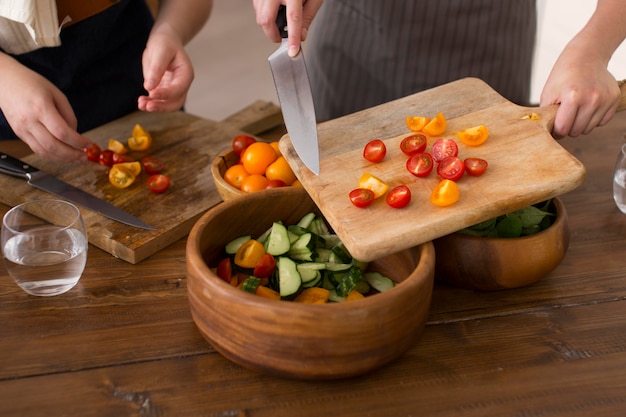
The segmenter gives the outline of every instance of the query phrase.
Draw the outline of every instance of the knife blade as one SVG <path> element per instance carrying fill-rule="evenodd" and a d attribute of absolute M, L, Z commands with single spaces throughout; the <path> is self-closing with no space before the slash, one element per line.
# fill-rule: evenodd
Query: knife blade
<path fill-rule="evenodd" d="M 28 184 L 34 187 L 66 199 L 76 204 L 96 212 L 110 219 L 132 226 L 149 230 L 156 230 L 156 228 L 146 223 L 127 212 L 114 206 L 109 203 L 64 182 L 20 160 L 5 153 L 0 152 L 0 172 L 28 180 Z"/>
<path fill-rule="evenodd" d="M 314 106 L 306 65 L 301 47 L 297 56 L 292 58 L 288 54 L 286 15 L 286 6 L 280 5 L 276 22 L 282 38 L 280 47 L 273 53 L 268 58 L 286 128 L 296 152 L 305 165 L 318 176 L 320 171 L 319 153 L 317 129 Z"/>

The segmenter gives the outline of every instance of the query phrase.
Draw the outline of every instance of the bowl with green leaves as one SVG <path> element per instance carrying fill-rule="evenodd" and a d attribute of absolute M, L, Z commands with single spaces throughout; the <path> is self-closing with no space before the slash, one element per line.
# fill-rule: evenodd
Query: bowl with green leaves
<path fill-rule="evenodd" d="M 561 263 L 569 247 L 570 235 L 567 213 L 560 198 L 554 198 L 486 221 L 437 239 L 433 241 L 436 253 L 435 277 L 439 280 L 463 288 L 489 291 L 522 287 L 534 283 L 548 275 Z"/>

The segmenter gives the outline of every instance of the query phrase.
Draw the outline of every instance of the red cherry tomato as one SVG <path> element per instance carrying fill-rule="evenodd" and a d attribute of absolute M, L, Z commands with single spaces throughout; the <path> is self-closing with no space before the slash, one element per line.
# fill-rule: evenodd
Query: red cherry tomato
<path fill-rule="evenodd" d="M 408 158 L 406 165 L 407 170 L 412 174 L 418 177 L 424 177 L 430 174 L 433 168 L 433 160 L 432 156 L 428 153 L 423 152 L 415 154 Z"/>
<path fill-rule="evenodd" d="M 268 180 L 268 181 L 265 187 L 267 189 L 271 188 L 275 188 L 284 187 L 288 185 L 283 181 L 279 179 L 274 179 L 272 180 Z"/>
<path fill-rule="evenodd" d="M 471 176 L 480 176 L 487 170 L 488 164 L 486 160 L 479 158 L 468 158 L 464 160 L 466 172 Z"/>
<path fill-rule="evenodd" d="M 99 162 L 100 152 L 101 154 L 101 149 L 97 144 L 93 143 L 92 144 L 85 148 L 84 149 L 85 154 L 86 152 L 87 158 L 88 160 L 94 162 Z"/>
<path fill-rule="evenodd" d="M 425 135 L 421 134 L 414 134 L 404 138 L 400 144 L 400 148 L 403 153 L 410 156 L 419 153 L 423 152 L 426 148 L 427 144 L 427 139 Z"/>
<path fill-rule="evenodd" d="M 453 156 L 445 158 L 438 164 L 437 169 L 437 173 L 442 179 L 446 179 L 450 180 L 455 181 L 461 178 L 465 171 L 465 166 L 463 161 L 457 157 Z"/>
<path fill-rule="evenodd" d="M 447 157 L 452 156 L 458 156 L 458 146 L 453 139 L 445 138 L 440 138 L 435 141 L 432 146 L 431 151 L 432 157 L 434 161 L 438 163 Z"/>
<path fill-rule="evenodd" d="M 170 184 L 170 180 L 167 176 L 160 174 L 152 174 L 147 180 L 147 186 L 152 192 L 159 193 L 163 193 L 169 188 Z"/>
<path fill-rule="evenodd" d="M 408 205 L 411 200 L 411 193 L 409 188 L 405 185 L 401 185 L 396 187 L 395 187 L 387 193 L 386 199 L 386 203 L 390 206 L 394 208 L 402 208 Z"/>
<path fill-rule="evenodd" d="M 218 264 L 216 270 L 217 275 L 223 280 L 229 283 L 232 275 L 232 263 L 230 258 L 223 258 Z"/>
<path fill-rule="evenodd" d="M 134 160 L 130 155 L 126 154 L 121 154 L 114 152 L 112 156 L 112 159 L 113 165 L 121 163 L 132 162 L 134 162 Z"/>
<path fill-rule="evenodd" d="M 360 208 L 364 208 L 370 205 L 375 199 L 374 192 L 368 189 L 362 188 L 358 188 L 353 190 L 349 193 L 349 197 L 353 205 Z"/>
<path fill-rule="evenodd" d="M 232 144 L 232 149 L 236 154 L 241 155 L 244 150 L 251 144 L 256 142 L 256 139 L 250 136 L 246 135 L 238 135 L 233 139 Z"/>
<path fill-rule="evenodd" d="M 276 265 L 275 258 L 271 254 L 265 253 L 255 265 L 253 271 L 253 275 L 258 278 L 269 278 L 273 274 L 276 269 Z"/>
<path fill-rule="evenodd" d="M 147 174 L 151 175 L 160 173 L 164 167 L 163 163 L 158 159 L 154 157 L 147 156 L 147 157 L 142 158 L 141 162 L 144 169 Z"/>
<path fill-rule="evenodd" d="M 383 160 L 386 154 L 386 147 L 383 141 L 379 139 L 375 139 L 367 143 L 364 148 L 363 155 L 365 159 L 371 162 L 377 163 Z"/>
<path fill-rule="evenodd" d="M 110 150 L 107 149 L 102 151 L 99 156 L 99 163 L 107 167 L 111 167 L 113 164 L 113 158 L 114 152 Z"/>

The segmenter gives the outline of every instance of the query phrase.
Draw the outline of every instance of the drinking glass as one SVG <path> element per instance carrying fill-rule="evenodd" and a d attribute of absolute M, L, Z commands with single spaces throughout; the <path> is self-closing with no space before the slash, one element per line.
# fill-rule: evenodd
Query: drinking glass
<path fill-rule="evenodd" d="M 613 180 L 613 194 L 614 200 L 617 206 L 622 213 L 626 214 L 626 143 L 622 145 L 622 146 L 615 165 Z"/>
<path fill-rule="evenodd" d="M 84 224 L 79 209 L 74 205 L 66 201 L 46 199 L 47 200 L 35 200 L 18 205 L 7 212 L 3 219 L 1 235 L 2 252 L 7 271 L 19 287 L 29 294 L 39 296 L 52 296 L 61 294 L 73 288 L 80 279 L 86 263 L 88 243 Z"/>

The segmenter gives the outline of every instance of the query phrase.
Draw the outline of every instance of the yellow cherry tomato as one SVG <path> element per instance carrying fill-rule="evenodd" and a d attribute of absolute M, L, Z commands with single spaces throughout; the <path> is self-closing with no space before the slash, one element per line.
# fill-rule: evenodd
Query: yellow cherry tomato
<path fill-rule="evenodd" d="M 444 179 L 434 188 L 432 192 L 430 197 L 430 201 L 434 204 L 441 207 L 445 207 L 453 204 L 457 202 L 460 196 L 460 192 L 458 186 L 454 181 L 450 180 Z"/>
<path fill-rule="evenodd" d="M 113 139 L 109 139 L 108 145 L 108 149 L 118 154 L 125 154 L 127 153 L 127 149 L 125 145 L 119 141 L 115 139 L 111 138 Z"/>
<path fill-rule="evenodd" d="M 363 173 L 361 177 L 358 182 L 358 188 L 363 188 L 371 190 L 374 194 L 375 198 L 377 198 L 385 194 L 389 190 L 389 185 L 384 181 L 371 174 L 367 173 Z"/>
<path fill-rule="evenodd" d="M 421 116 L 409 116 L 407 117 L 406 118 L 406 123 L 409 130 L 416 132 L 420 132 L 431 119 L 427 117 Z"/>
<path fill-rule="evenodd" d="M 469 128 L 463 131 L 458 132 L 457 135 L 461 142 L 469 146 L 478 146 L 483 144 L 487 139 L 489 135 L 488 129 L 483 125 L 473 127 Z"/>
<path fill-rule="evenodd" d="M 259 261 L 265 254 L 265 250 L 263 244 L 256 240 L 250 239 L 243 244 L 237 251 L 235 254 L 234 261 L 235 264 L 243 268 L 254 268 Z"/>
<path fill-rule="evenodd" d="M 282 156 L 282 153 L 279 148 L 279 142 L 277 141 L 272 141 L 274 142 L 270 142 L 270 146 L 274 149 L 278 157 Z"/>
<path fill-rule="evenodd" d="M 122 168 L 126 170 L 135 176 L 139 175 L 141 172 L 141 163 L 138 161 L 134 161 L 132 162 L 124 162 L 115 164 L 112 166 L 117 166 L 118 168 Z"/>
<path fill-rule="evenodd" d="M 265 175 L 268 180 L 282 180 L 285 184 L 290 185 L 297 179 L 286 159 L 282 156 L 280 156 L 271 164 L 266 168 Z"/>
<path fill-rule="evenodd" d="M 251 174 L 244 178 L 241 184 L 240 190 L 245 193 L 249 193 L 259 191 L 265 189 L 267 186 L 269 181 L 264 175 L 256 174 Z"/>
<path fill-rule="evenodd" d="M 240 189 L 244 179 L 250 175 L 245 169 L 242 164 L 235 164 L 228 168 L 225 172 L 223 176 L 226 182 L 235 188 Z"/>
<path fill-rule="evenodd" d="M 425 133 L 431 136 L 436 136 L 441 135 L 445 132 L 447 124 L 444 115 L 440 112 L 425 125 L 422 130 Z"/>
<path fill-rule="evenodd" d="M 273 147 L 268 143 L 259 141 L 248 146 L 243 152 L 241 156 L 241 161 L 245 169 L 251 174 L 264 174 L 267 167 L 277 159 L 277 155 Z"/>
<path fill-rule="evenodd" d="M 114 165 L 110 168 L 108 177 L 110 183 L 114 186 L 118 188 L 126 188 L 133 184 L 137 176 L 133 174 L 130 169 L 126 167 L 124 163 Z"/>

